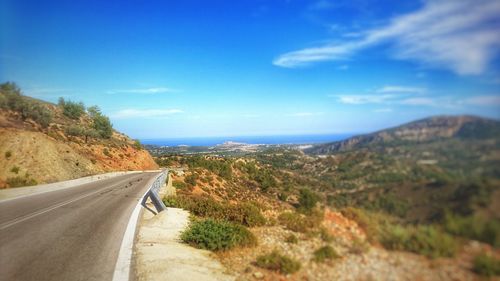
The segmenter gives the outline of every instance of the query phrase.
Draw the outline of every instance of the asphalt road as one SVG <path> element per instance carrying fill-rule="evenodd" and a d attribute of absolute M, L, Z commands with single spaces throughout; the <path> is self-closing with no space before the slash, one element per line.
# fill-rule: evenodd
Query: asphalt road
<path fill-rule="evenodd" d="M 141 173 L 120 176 L 77 186 L 66 189 L 18 198 L 0 203 L 0 280 L 112 280 L 113 274 L 123 236 L 134 208 L 147 190 L 146 183 L 159 173 Z"/>

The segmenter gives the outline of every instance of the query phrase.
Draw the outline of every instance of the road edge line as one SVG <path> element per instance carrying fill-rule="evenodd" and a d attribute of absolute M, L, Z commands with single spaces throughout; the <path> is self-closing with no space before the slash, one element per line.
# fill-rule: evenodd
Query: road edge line
<path fill-rule="evenodd" d="M 133 255 L 133 250 L 136 232 L 138 223 L 140 218 L 141 204 L 142 201 L 149 191 L 153 182 L 158 177 L 154 176 L 148 183 L 149 187 L 144 194 L 139 200 L 131 215 L 125 232 L 123 238 L 120 248 L 114 271 L 112 281 L 129 281 L 130 277 L 131 267 Z"/>

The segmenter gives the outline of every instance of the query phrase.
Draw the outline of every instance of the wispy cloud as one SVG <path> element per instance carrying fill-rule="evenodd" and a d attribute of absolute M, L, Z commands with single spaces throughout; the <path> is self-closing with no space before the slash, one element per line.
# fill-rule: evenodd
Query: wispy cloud
<path fill-rule="evenodd" d="M 415 87 L 402 86 L 392 85 L 388 85 L 390 86 L 385 86 L 381 88 L 376 90 L 376 92 L 381 93 L 422 93 L 426 91 L 426 89 L 425 88 Z"/>
<path fill-rule="evenodd" d="M 500 106 L 500 94 L 498 95 L 488 95 L 478 96 L 466 99 L 464 101 L 465 104 L 473 105 L 486 106 Z"/>
<path fill-rule="evenodd" d="M 111 117 L 119 119 L 136 118 L 162 118 L 170 116 L 174 114 L 183 113 L 183 111 L 179 109 L 125 109 L 118 111 L 111 115 Z"/>
<path fill-rule="evenodd" d="M 359 105 L 362 104 L 375 104 L 386 103 L 390 101 L 400 97 L 399 95 L 394 95 L 388 94 L 382 95 L 378 95 L 372 94 L 374 95 L 329 95 L 329 97 L 332 97 L 337 98 L 340 103 L 347 104 Z"/>
<path fill-rule="evenodd" d="M 393 18 L 385 26 L 365 31 L 359 39 L 343 40 L 318 47 L 308 48 L 283 54 L 274 60 L 273 64 L 283 67 L 296 67 L 318 62 L 347 59 L 355 53 L 363 49 L 384 43 L 390 43 L 393 47 L 393 54 L 395 58 L 416 61 L 426 65 L 448 69 L 462 75 L 481 74 L 486 70 L 489 63 L 497 54 L 500 46 L 500 1 L 482 0 L 426 0 L 422 8 L 414 12 Z"/>
<path fill-rule="evenodd" d="M 109 90 L 105 93 L 112 94 L 126 93 L 139 94 L 154 94 L 169 93 L 180 92 L 178 91 L 180 90 L 163 87 L 156 87 L 152 88 L 148 88 L 128 89 L 119 89 Z"/>
<path fill-rule="evenodd" d="M 399 101 L 399 103 L 404 105 L 425 106 L 432 106 L 436 105 L 436 100 L 432 98 L 426 97 L 418 97 L 416 98 L 409 98 Z"/>

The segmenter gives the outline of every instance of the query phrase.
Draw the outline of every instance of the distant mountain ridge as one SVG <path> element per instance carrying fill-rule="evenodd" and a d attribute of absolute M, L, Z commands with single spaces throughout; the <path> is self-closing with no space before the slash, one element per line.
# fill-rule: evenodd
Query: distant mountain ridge
<path fill-rule="evenodd" d="M 500 121 L 475 116 L 465 115 L 459 116 L 435 116 L 407 123 L 393 128 L 387 129 L 364 135 L 355 136 L 346 140 L 316 145 L 306 150 L 305 153 L 316 154 L 328 154 L 337 152 L 357 149 L 370 146 L 388 144 L 395 142 L 424 142 L 442 139 L 455 138 L 500 138 Z"/>

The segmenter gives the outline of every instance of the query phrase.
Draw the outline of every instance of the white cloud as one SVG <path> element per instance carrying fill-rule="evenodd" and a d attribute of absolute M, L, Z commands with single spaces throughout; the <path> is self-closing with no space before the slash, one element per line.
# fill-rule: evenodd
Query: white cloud
<path fill-rule="evenodd" d="M 362 104 L 371 104 L 376 103 L 374 104 L 386 103 L 399 97 L 399 95 L 394 95 L 387 94 L 383 95 L 330 95 L 330 97 L 336 97 L 340 103 L 357 105 Z"/>
<path fill-rule="evenodd" d="M 415 12 L 392 18 L 389 23 L 382 27 L 365 31 L 363 37 L 349 41 L 343 41 L 318 47 L 308 48 L 283 54 L 274 60 L 273 64 L 283 67 L 296 67 L 317 62 L 347 59 L 356 52 L 372 46 L 387 42 L 392 44 L 395 58 L 415 61 L 427 65 L 447 69 L 462 75 L 481 74 L 487 69 L 488 64 L 497 54 L 500 43 L 500 1 L 492 0 L 426 0 L 422 8 Z"/>
<path fill-rule="evenodd" d="M 132 89 L 120 89 L 110 90 L 105 93 L 112 94 L 125 93 L 144 94 L 150 94 L 169 93 L 178 92 L 178 90 L 169 88 L 161 87 L 155 87 L 157 88 L 152 88 Z"/>
<path fill-rule="evenodd" d="M 478 96 L 466 99 L 464 101 L 465 104 L 483 106 L 500 106 L 500 95 L 486 95 L 482 96 Z"/>
<path fill-rule="evenodd" d="M 422 93 L 426 91 L 426 89 L 425 88 L 415 87 L 399 86 L 395 85 L 388 85 L 390 86 L 385 86 L 377 90 L 376 92 L 383 93 Z"/>
<path fill-rule="evenodd" d="M 114 118 L 120 119 L 135 118 L 160 118 L 167 117 L 174 114 L 183 113 L 183 111 L 179 109 L 123 109 L 111 115 Z"/>
<path fill-rule="evenodd" d="M 408 98 L 400 101 L 401 104 L 406 105 L 423 106 L 421 105 L 428 106 L 432 106 L 436 105 L 436 101 L 434 99 L 425 97 L 419 97 L 417 98 Z"/>

